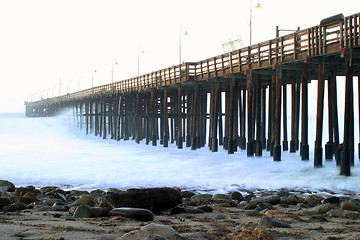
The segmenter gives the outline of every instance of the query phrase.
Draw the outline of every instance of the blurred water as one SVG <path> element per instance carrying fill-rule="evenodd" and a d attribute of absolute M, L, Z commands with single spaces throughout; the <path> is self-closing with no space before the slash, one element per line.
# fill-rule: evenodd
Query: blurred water
<path fill-rule="evenodd" d="M 239 151 L 230 156 L 220 147 L 217 153 L 210 152 L 207 147 L 195 151 L 188 148 L 179 150 L 174 145 L 170 145 L 168 149 L 161 146 L 154 147 L 143 143 L 137 144 L 133 141 L 124 141 L 104 140 L 98 137 L 82 132 L 72 124 L 72 120 L 64 116 L 52 118 L 26 118 L 21 114 L 0 114 L 0 179 L 5 179 L 11 181 L 18 186 L 32 185 L 39 187 L 50 185 L 55 185 L 67 189 L 105 189 L 112 187 L 123 189 L 134 187 L 149 187 L 176 186 L 186 189 L 194 189 L 202 191 L 225 192 L 235 189 L 248 188 L 267 188 L 276 189 L 280 188 L 309 189 L 313 190 L 328 189 L 339 192 L 344 189 L 356 191 L 360 191 L 360 170 L 356 154 L 355 165 L 352 169 L 352 177 L 339 176 L 339 168 L 335 166 L 335 161 L 323 161 L 323 168 L 313 169 L 313 151 L 314 119 L 310 117 L 310 161 L 302 161 L 298 153 L 282 152 L 282 162 L 274 162 L 268 152 L 263 152 L 263 157 L 254 157 L 248 158 L 245 151 Z"/>

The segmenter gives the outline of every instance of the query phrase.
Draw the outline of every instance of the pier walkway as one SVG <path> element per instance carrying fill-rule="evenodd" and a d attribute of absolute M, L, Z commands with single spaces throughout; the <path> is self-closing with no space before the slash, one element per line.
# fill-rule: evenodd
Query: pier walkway
<path fill-rule="evenodd" d="M 189 147 L 193 149 L 204 147 L 207 143 L 210 150 L 216 152 L 220 144 L 231 154 L 239 149 L 247 151 L 247 156 L 261 156 L 263 151 L 269 151 L 274 161 L 281 161 L 281 150 L 295 152 L 299 151 L 303 160 L 309 160 L 308 125 L 308 84 L 313 79 L 317 79 L 318 89 L 316 99 L 312 96 L 311 102 L 317 103 L 316 130 L 316 138 L 314 148 L 314 167 L 321 167 L 323 158 L 332 160 L 334 156 L 341 169 L 340 174 L 350 176 L 350 166 L 354 164 L 354 117 L 353 76 L 360 76 L 360 13 L 345 17 L 340 14 L 322 20 L 319 25 L 260 43 L 197 62 L 188 62 L 132 78 L 57 97 L 26 103 L 26 116 L 31 117 L 55 116 L 65 108 L 73 108 L 74 116 L 79 127 L 85 128 L 87 133 L 93 133 L 104 138 L 110 137 L 115 140 L 124 140 L 133 139 L 138 143 L 143 140 L 155 146 L 158 142 L 166 148 L 170 142 L 176 144 L 178 148 Z M 343 141 L 340 142 L 338 121 L 336 76 L 345 76 L 345 116 Z M 325 145 L 325 156 L 323 156 L 323 128 L 325 80 L 328 93 L 329 138 Z M 290 138 L 288 141 L 287 110 L 287 104 L 291 104 Z M 291 103 L 287 102 L 287 85 L 291 85 Z M 358 146 L 360 152 L 360 142 Z"/>

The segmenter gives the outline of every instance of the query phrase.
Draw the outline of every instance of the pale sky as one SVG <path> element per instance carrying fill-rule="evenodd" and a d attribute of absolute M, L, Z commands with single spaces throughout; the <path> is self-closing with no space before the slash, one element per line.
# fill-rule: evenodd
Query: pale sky
<path fill-rule="evenodd" d="M 24 112 L 24 101 L 36 96 L 51 97 L 59 94 L 59 84 L 61 79 L 61 94 L 77 91 L 80 83 L 80 89 L 91 88 L 91 79 L 94 75 L 94 85 L 100 85 L 111 82 L 112 66 L 114 70 L 114 80 L 117 81 L 137 76 L 138 54 L 144 51 L 140 56 L 140 75 L 174 65 L 179 63 L 179 36 L 187 31 L 189 35 L 182 38 L 182 61 L 199 61 L 223 53 L 222 44 L 241 37 L 246 47 L 249 43 L 249 24 L 250 0 L 223 0 L 219 1 L 205 0 L 101 0 L 0 0 L 0 112 Z M 260 0 L 261 9 L 254 9 L 259 1 L 253 0 L 253 44 L 274 38 L 276 25 L 283 29 L 307 28 L 319 24 L 322 19 L 340 13 L 346 16 L 360 12 L 360 2 L 356 0 L 333 1 L 325 0 L 316 1 L 304 0 L 300 1 L 280 0 Z"/>

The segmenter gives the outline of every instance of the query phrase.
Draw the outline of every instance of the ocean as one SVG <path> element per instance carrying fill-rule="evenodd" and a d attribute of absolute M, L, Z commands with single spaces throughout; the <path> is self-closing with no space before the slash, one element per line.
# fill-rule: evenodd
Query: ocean
<path fill-rule="evenodd" d="M 51 186 L 57 186 L 63 189 L 81 189 L 86 190 L 115 188 L 124 189 L 142 187 L 174 187 L 201 192 L 224 193 L 235 190 L 246 189 L 276 189 L 285 188 L 299 190 L 305 189 L 321 191 L 326 189 L 340 193 L 344 191 L 360 191 L 360 170 L 357 152 L 355 154 L 355 166 L 351 168 L 352 177 L 339 176 L 340 169 L 336 165 L 335 161 L 323 161 L 323 168 L 313 168 L 314 118 L 310 118 L 309 127 L 310 161 L 302 161 L 298 153 L 282 152 L 282 162 L 274 162 L 268 151 L 264 151 L 262 157 L 247 157 L 245 149 L 229 156 L 219 145 L 219 152 L 215 153 L 210 152 L 207 147 L 201 149 L 193 150 L 186 148 L 179 150 L 171 143 L 167 149 L 159 145 L 154 147 L 143 142 L 137 144 L 133 141 L 116 141 L 109 139 L 104 140 L 91 134 L 87 134 L 75 126 L 71 114 L 48 118 L 26 118 L 23 113 L 15 114 L 0 114 L 0 179 L 9 180 L 17 186 L 26 186 L 31 185 L 36 187 Z M 323 145 L 327 142 L 326 131 L 324 131 Z M 328 129 L 325 121 L 323 130 Z"/>

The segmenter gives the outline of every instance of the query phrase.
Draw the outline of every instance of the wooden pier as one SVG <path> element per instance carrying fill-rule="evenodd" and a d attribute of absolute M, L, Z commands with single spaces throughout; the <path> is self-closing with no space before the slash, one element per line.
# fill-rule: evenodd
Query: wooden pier
<path fill-rule="evenodd" d="M 341 14 L 324 19 L 316 26 L 217 56 L 197 62 L 188 62 L 133 78 L 61 96 L 26 103 L 26 116 L 31 117 L 54 116 L 66 108 L 72 108 L 78 126 L 85 129 L 88 134 L 92 133 L 103 138 L 144 141 L 155 146 L 159 143 L 165 147 L 170 143 L 176 143 L 178 148 L 188 147 L 195 149 L 203 147 L 207 144 L 211 151 L 216 152 L 221 145 L 229 154 L 246 149 L 247 156 L 262 156 L 263 151 L 269 151 L 274 161 L 281 161 L 281 151 L 300 152 L 302 160 L 309 160 L 308 123 L 308 107 L 309 101 L 308 84 L 316 78 L 318 86 L 317 98 L 311 97 L 311 101 L 317 103 L 316 127 L 316 137 L 314 145 L 314 167 L 321 167 L 324 159 L 335 159 L 341 170 L 341 175 L 350 176 L 350 166 L 354 164 L 355 143 L 354 138 L 354 117 L 353 76 L 359 76 L 359 97 L 360 95 L 360 13 L 345 17 Z M 344 134 L 342 143 L 339 135 L 336 80 L 336 76 L 345 76 L 345 107 Z M 328 94 L 329 138 L 325 145 L 325 155 L 323 156 L 323 135 L 324 97 L 325 87 Z M 287 104 L 291 104 L 290 138 L 288 143 Z M 287 94 L 291 94 L 291 103 L 287 102 Z M 291 85 L 291 91 L 287 93 L 287 85 Z"/>

